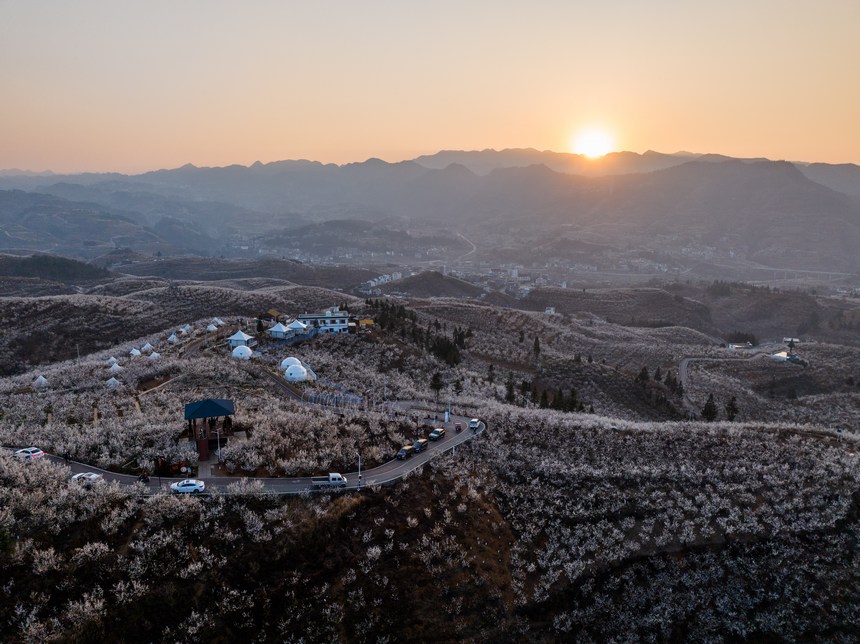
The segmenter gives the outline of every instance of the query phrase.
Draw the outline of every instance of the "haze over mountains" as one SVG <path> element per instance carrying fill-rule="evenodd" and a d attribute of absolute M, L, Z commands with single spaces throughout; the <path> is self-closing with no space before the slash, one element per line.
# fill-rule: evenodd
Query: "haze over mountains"
<path fill-rule="evenodd" d="M 183 167 L 130 176 L 115 174 L 47 175 L 0 173 L 0 248 L 43 251 L 92 258 L 125 246 L 144 253 L 225 253 L 225 248 L 259 244 L 274 247 L 273 232 L 281 243 L 309 225 L 332 220 L 360 220 L 391 229 L 381 236 L 380 251 L 407 231 L 420 231 L 436 247 L 458 252 L 456 233 L 466 233 L 480 248 L 482 239 L 492 235 L 494 246 L 505 247 L 504 229 L 524 228 L 577 242 L 636 248 L 669 256 L 679 252 L 708 255 L 755 266 L 854 273 L 860 267 L 855 250 L 860 247 L 860 167 L 852 165 L 807 164 L 706 155 L 618 152 L 599 158 L 530 150 L 445 151 L 394 164 L 376 159 L 340 166 L 309 161 L 289 161 L 218 168 Z M 329 244 L 336 251 L 343 240 Z"/>

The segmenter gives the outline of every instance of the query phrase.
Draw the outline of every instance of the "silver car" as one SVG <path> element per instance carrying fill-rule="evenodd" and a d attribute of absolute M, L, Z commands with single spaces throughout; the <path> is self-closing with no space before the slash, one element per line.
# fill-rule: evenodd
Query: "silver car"
<path fill-rule="evenodd" d="M 205 491 L 205 481 L 194 479 L 186 479 L 181 481 L 173 483 L 169 486 L 174 493 L 185 493 L 198 494 Z"/>
<path fill-rule="evenodd" d="M 103 481 L 102 475 L 94 472 L 82 472 L 72 476 L 71 480 L 82 485 L 89 486 L 97 483 Z"/>

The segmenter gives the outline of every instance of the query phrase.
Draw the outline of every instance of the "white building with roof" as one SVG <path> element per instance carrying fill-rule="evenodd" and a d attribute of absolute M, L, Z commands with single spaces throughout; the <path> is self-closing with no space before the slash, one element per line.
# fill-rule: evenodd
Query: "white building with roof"
<path fill-rule="evenodd" d="M 252 336 L 240 330 L 239 330 L 227 339 L 228 343 L 231 347 L 249 346 L 253 346 L 255 343 Z"/>
<path fill-rule="evenodd" d="M 310 327 L 317 328 L 319 333 L 348 333 L 350 313 L 340 310 L 338 306 L 334 306 L 322 313 L 305 313 L 297 316 L 297 321 Z"/>

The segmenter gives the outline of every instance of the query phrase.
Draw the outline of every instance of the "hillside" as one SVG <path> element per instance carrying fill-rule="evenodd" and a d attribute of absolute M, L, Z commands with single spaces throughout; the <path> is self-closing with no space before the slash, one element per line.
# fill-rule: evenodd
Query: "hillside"
<path fill-rule="evenodd" d="M 470 283 L 454 277 L 444 275 L 436 271 L 427 271 L 381 285 L 380 290 L 384 293 L 396 293 L 418 298 L 442 297 L 465 298 L 475 298 L 484 293 L 483 289 Z"/>

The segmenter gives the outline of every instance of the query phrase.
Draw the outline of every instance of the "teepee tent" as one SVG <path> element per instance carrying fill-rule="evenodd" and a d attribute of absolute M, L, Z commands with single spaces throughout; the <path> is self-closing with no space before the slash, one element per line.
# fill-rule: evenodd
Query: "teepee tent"
<path fill-rule="evenodd" d="M 153 351 L 149 356 L 149 359 L 152 360 L 156 360 L 160 358 L 162 356 L 157 352 Z"/>
<path fill-rule="evenodd" d="M 215 332 L 217 332 L 218 328 L 217 324 L 211 323 L 207 326 L 206 331 L 210 333 Z"/>
<path fill-rule="evenodd" d="M 154 347 L 148 341 L 141 349 L 142 352 L 150 352 L 154 350 Z"/>
<path fill-rule="evenodd" d="M 107 364 L 110 365 L 116 364 L 118 361 L 115 357 L 111 356 L 107 361 Z"/>
<path fill-rule="evenodd" d="M 110 390 L 114 390 L 118 388 L 121 384 L 120 381 L 113 377 L 111 377 L 106 383 L 106 387 Z"/>
<path fill-rule="evenodd" d="M 168 337 L 168 341 L 170 344 L 174 344 L 178 343 L 179 339 L 175 333 L 173 333 Z"/>
<path fill-rule="evenodd" d="M 141 352 L 138 348 L 133 348 L 129 353 L 129 355 L 133 357 L 137 357 L 141 356 Z"/>
<path fill-rule="evenodd" d="M 48 387 L 48 381 L 43 375 L 39 375 L 32 384 L 33 388 L 38 389 L 43 389 Z"/>
<path fill-rule="evenodd" d="M 112 373 L 117 373 L 123 370 L 123 368 L 117 363 L 115 363 L 111 365 L 111 366 L 108 370 Z"/>

